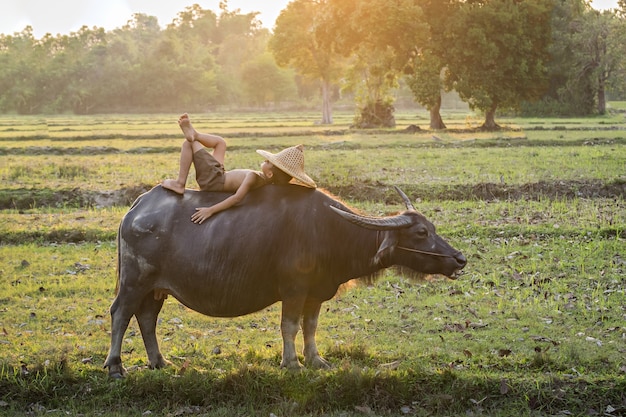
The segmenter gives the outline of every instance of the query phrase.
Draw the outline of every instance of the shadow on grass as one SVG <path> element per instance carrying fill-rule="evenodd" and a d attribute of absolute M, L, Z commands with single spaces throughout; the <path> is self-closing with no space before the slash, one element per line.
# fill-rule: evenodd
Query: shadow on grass
<path fill-rule="evenodd" d="M 406 362 L 392 369 L 385 365 L 375 365 L 363 348 L 329 352 L 339 358 L 337 366 L 330 370 L 315 370 L 287 371 L 266 363 L 243 363 L 229 371 L 217 369 L 206 371 L 189 366 L 155 371 L 141 369 L 130 372 L 126 379 L 118 380 L 109 379 L 104 372 L 95 368 L 76 370 L 63 363 L 51 368 L 41 368 L 28 373 L 5 366 L 1 366 L 0 391 L 3 405 L 0 412 L 9 411 L 16 414 L 31 414 L 34 408 L 42 413 L 52 410 L 79 413 L 104 411 L 118 415 L 138 415 L 148 410 L 159 415 L 203 414 L 208 415 L 246 415 L 262 416 L 275 415 L 367 415 L 465 415 L 482 413 L 489 415 L 518 415 L 531 412 L 553 415 L 566 412 L 575 415 L 601 414 L 607 410 L 626 412 L 626 378 L 622 376 L 562 376 L 524 371 L 503 373 L 480 368 L 459 370 L 452 366 L 431 370 L 422 369 Z"/>

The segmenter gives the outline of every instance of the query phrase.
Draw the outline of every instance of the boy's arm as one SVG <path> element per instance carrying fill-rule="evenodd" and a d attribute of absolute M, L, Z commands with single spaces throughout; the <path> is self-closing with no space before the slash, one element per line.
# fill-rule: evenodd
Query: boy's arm
<path fill-rule="evenodd" d="M 240 202 L 250 190 L 256 181 L 257 173 L 250 172 L 245 177 L 243 181 L 235 193 L 219 203 L 209 207 L 204 207 L 196 208 L 196 212 L 191 217 L 192 222 L 199 224 L 202 224 L 206 219 L 219 212 L 227 209 Z"/>

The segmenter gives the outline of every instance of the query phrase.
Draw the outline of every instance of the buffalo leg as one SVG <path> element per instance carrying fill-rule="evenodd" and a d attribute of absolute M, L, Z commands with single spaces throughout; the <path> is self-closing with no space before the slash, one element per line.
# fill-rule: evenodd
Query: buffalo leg
<path fill-rule="evenodd" d="M 304 352 L 305 364 L 315 368 L 329 368 L 330 366 L 328 362 L 320 356 L 316 344 L 315 338 L 319 314 L 321 306 L 321 302 L 314 300 L 308 299 L 304 305 L 302 326 L 304 343 Z"/>
<path fill-rule="evenodd" d="M 296 355 L 295 343 L 295 339 L 299 330 L 300 324 L 299 324 L 304 304 L 304 297 L 296 297 L 283 300 L 282 304 L 281 325 L 281 331 L 283 342 L 283 347 L 281 367 L 291 369 L 298 369 L 302 367 Z"/>
<path fill-rule="evenodd" d="M 137 319 L 148 357 L 150 368 L 156 369 L 164 367 L 170 364 L 169 361 L 165 360 L 160 351 L 156 335 L 156 327 L 158 315 L 161 310 L 165 298 L 155 299 L 152 292 L 145 296 L 138 311 L 135 315 Z"/>
<path fill-rule="evenodd" d="M 132 301 L 142 298 L 134 297 L 122 288 L 115 299 L 110 309 L 111 317 L 111 344 L 108 356 L 105 362 L 104 367 L 109 369 L 109 376 L 116 378 L 120 378 L 124 376 L 125 372 L 121 359 L 121 347 L 124 335 L 128 327 L 130 320 L 139 307 L 139 302 Z"/>

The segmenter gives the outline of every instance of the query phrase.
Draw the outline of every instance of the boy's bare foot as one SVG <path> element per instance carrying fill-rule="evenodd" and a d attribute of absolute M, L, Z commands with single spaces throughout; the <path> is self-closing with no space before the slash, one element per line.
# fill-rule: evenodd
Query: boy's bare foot
<path fill-rule="evenodd" d="M 187 141 L 192 142 L 195 140 L 195 136 L 196 132 L 190 121 L 189 116 L 186 112 L 185 114 L 181 115 L 178 121 L 178 123 L 182 130 Z"/>
<path fill-rule="evenodd" d="M 172 179 L 165 179 L 161 184 L 163 188 L 168 189 L 182 195 L 182 193 L 183 195 L 185 190 L 185 186 Z"/>

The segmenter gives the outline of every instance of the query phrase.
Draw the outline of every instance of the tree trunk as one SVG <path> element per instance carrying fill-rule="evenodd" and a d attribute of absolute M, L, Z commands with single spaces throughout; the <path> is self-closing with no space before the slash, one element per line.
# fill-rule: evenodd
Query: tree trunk
<path fill-rule="evenodd" d="M 435 105 L 430 108 L 430 128 L 437 130 L 442 129 L 446 129 L 446 126 L 443 121 L 440 114 L 441 102 L 441 94 L 440 94 Z"/>
<path fill-rule="evenodd" d="M 498 106 L 494 104 L 491 108 L 487 110 L 484 123 L 482 126 L 482 129 L 487 130 L 497 130 L 501 127 L 495 122 L 495 114 L 497 107 Z"/>
<path fill-rule="evenodd" d="M 601 76 L 599 80 L 597 95 L 598 96 L 597 109 L 597 110 L 600 115 L 604 115 L 606 112 L 606 98 L 604 84 L 604 80 Z"/>
<path fill-rule="evenodd" d="M 322 104 L 322 124 L 332 124 L 333 122 L 332 118 L 331 95 L 331 85 L 329 81 L 323 79 L 321 82 L 322 96 L 323 103 Z"/>

